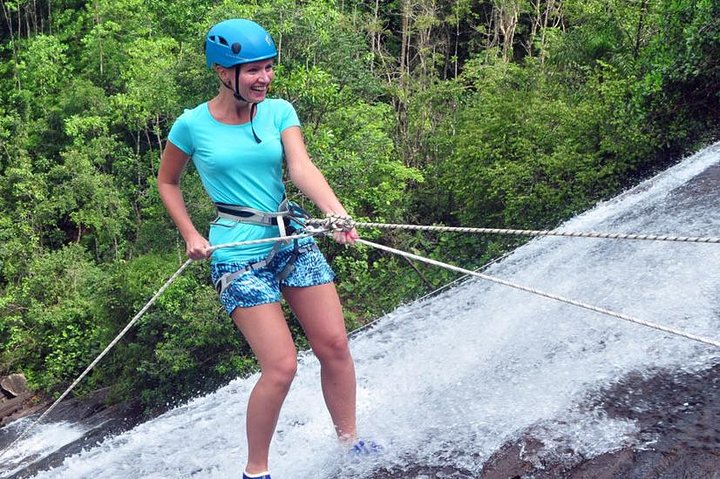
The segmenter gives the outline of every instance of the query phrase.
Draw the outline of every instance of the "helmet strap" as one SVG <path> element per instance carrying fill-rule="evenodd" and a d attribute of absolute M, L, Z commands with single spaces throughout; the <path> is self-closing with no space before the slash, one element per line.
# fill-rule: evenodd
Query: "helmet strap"
<path fill-rule="evenodd" d="M 254 115 L 257 109 L 257 103 L 252 103 L 245 99 L 240 93 L 239 89 L 239 85 L 240 65 L 235 65 L 235 90 L 233 94 L 236 99 L 247 103 L 251 103 L 250 114 L 250 118 L 251 130 L 255 140 L 259 145 L 262 141 L 258 136 L 255 131 L 253 121 Z"/>
<path fill-rule="evenodd" d="M 240 65 L 235 65 L 235 80 L 236 80 L 234 89 L 229 82 L 227 83 L 221 79 L 221 83 L 227 88 L 232 91 L 235 99 L 248 103 L 251 103 L 241 95 L 239 89 L 239 83 Z M 219 72 L 218 75 L 219 77 Z"/>
<path fill-rule="evenodd" d="M 255 131 L 253 122 L 253 118 L 255 113 L 257 109 L 257 103 L 253 103 L 244 98 L 240 93 L 239 89 L 239 85 L 240 65 L 235 65 L 235 88 L 233 89 L 231 85 L 221 80 L 221 83 L 227 88 L 233 91 L 233 95 L 236 100 L 242 101 L 251 104 L 250 113 L 250 117 L 251 129 L 256 143 L 260 144 L 262 141 L 259 137 Z"/>
<path fill-rule="evenodd" d="M 240 64 L 236 65 L 235 66 L 235 80 L 236 80 L 235 84 L 234 97 L 239 100 L 242 101 L 250 103 L 248 102 L 250 101 L 246 100 L 240 93 L 239 88 Z"/>
<path fill-rule="evenodd" d="M 252 103 L 252 104 L 250 112 L 250 117 L 251 129 L 255 140 L 257 144 L 260 144 L 262 141 L 258 136 L 256 132 L 255 131 L 253 122 L 254 114 L 257 110 L 257 103 Z"/>

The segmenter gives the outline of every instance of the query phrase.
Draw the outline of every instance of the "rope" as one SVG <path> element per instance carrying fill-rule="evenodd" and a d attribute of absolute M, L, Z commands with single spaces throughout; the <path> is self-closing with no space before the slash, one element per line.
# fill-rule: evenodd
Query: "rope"
<path fill-rule="evenodd" d="M 189 258 L 157 291 L 145 305 L 131 320 L 123 329 L 91 363 L 80 375 L 52 404 L 47 410 L 25 429 L 4 449 L 0 453 L 0 459 L 17 443 L 24 437 L 50 413 L 87 375 L 138 321 L 155 302 L 160 296 L 182 273 L 194 260 Z M 218 249 L 232 247 L 280 241 L 287 241 L 290 237 L 285 236 L 278 237 L 217 245 L 210 248 L 210 252 Z M 291 238 L 299 238 L 312 236 L 317 234 L 316 230 L 311 232 L 295 235 Z"/>
<path fill-rule="evenodd" d="M 702 343 L 720 348 L 720 341 L 709 339 L 667 326 L 660 325 L 606 309 L 566 298 L 529 287 L 518 284 L 452 265 L 399 250 L 365 240 L 359 239 L 357 242 L 382 250 L 403 256 L 433 265 L 438 266 L 454 271 L 474 276 L 499 284 L 547 298 L 620 319 Z"/>
<path fill-rule="evenodd" d="M 555 230 L 532 230 L 488 228 L 452 227 L 434 225 L 430 226 L 403 224 L 392 224 L 356 221 L 351 223 L 356 227 L 429 231 L 488 234 L 522 235 L 527 236 L 555 236 L 612 239 L 642 240 L 699 243 L 720 243 L 720 237 L 697 237 L 666 235 L 613 233 L 601 232 L 578 232 Z M 348 220 L 344 217 L 336 217 L 332 216 L 321 220 L 309 220 L 308 224 L 323 226 L 329 223 L 339 229 L 347 229 L 346 224 L 342 222 Z M 340 220 L 332 223 L 333 218 Z"/>

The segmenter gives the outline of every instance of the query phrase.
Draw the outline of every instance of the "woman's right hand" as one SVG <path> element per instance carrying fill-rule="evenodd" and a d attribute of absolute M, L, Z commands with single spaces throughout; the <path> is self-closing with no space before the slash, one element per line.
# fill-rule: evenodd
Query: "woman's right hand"
<path fill-rule="evenodd" d="M 211 254 L 211 245 L 205 238 L 198 234 L 186 240 L 186 252 L 189 258 L 196 260 L 200 260 L 209 258 Z"/>

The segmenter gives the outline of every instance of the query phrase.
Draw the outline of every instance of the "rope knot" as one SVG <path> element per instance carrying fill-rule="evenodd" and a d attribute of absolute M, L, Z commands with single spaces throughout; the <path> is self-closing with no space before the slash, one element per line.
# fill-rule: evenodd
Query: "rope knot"
<path fill-rule="evenodd" d="M 336 232 L 341 231 L 345 232 L 350 231 L 355 228 L 355 223 L 351 216 L 339 215 L 332 213 L 327 213 L 325 219 L 325 226 L 328 231 Z"/>

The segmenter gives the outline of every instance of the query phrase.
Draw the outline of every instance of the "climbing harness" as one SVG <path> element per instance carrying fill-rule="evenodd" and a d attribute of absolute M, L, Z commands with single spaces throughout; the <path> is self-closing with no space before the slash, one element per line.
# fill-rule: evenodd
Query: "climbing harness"
<path fill-rule="evenodd" d="M 280 204 L 277 211 L 273 212 L 267 212 L 244 206 L 216 202 L 214 204 L 218 212 L 217 217 L 243 223 L 265 226 L 278 226 L 281 237 L 289 236 L 303 229 L 305 221 L 309 220 L 311 217 L 306 210 L 296 203 L 285 199 Z"/>
<path fill-rule="evenodd" d="M 297 233 L 304 230 L 304 223 L 311 218 L 308 212 L 296 203 L 285 199 L 280 204 L 276 212 L 267 212 L 248 207 L 216 202 L 214 203 L 218 212 L 218 218 L 226 219 L 241 223 L 265 226 L 278 226 L 282 240 L 276 242 L 267 257 L 252 263 L 238 270 L 224 274 L 214 284 L 216 290 L 220 295 L 234 281 L 243 274 L 262 268 L 270 264 L 284 243 L 291 237 L 293 246 L 290 258 L 287 264 L 276 276 L 279 282 L 283 280 L 295 269 L 295 261 L 304 253 L 318 249 L 317 244 L 300 245 Z M 216 221 L 214 224 L 224 226 Z"/>
<path fill-rule="evenodd" d="M 247 272 L 260 269 L 271 263 L 279 249 L 278 245 L 283 244 L 279 241 L 273 248 L 268 256 L 261 260 L 252 263 L 236 271 L 224 274 L 215 282 L 214 286 L 218 294 L 222 294 L 224 290 L 232 284 L 232 282 Z M 276 276 L 278 281 L 283 281 L 295 268 L 295 263 L 299 256 L 307 252 L 319 249 L 315 243 L 300 246 L 295 238 L 294 243 L 290 258 L 287 264 Z"/>
<path fill-rule="evenodd" d="M 348 231 L 356 227 L 476 233 L 482 233 L 536 236 L 554 236 L 683 242 L 704 243 L 720 243 L 720 237 L 702 237 L 586 232 L 573 232 L 550 230 L 530 230 L 483 228 L 466 228 L 358 222 L 349 217 L 331 214 L 322 219 L 313 219 L 298 205 L 288 202 L 279 208 L 278 212 L 264 212 L 240 206 L 217 203 L 218 217 L 246 223 L 279 226 L 281 237 L 224 244 L 213 246 L 209 250 L 273 242 L 277 244 L 272 248 L 291 240 L 297 243 L 299 239 L 323 234 L 328 235 L 338 231 Z M 429 264 L 489 281 L 516 289 L 644 326 L 705 344 L 720 348 L 720 342 L 674 328 L 661 325 L 529 287 L 449 264 L 358 238 L 358 243 Z M 158 298 L 194 260 L 188 259 L 165 283 L 114 339 L 51 406 L 0 453 L 0 458 L 24 437 L 54 409 L 121 339 L 155 302 Z M 233 278 L 221 278 L 219 286 L 221 292 L 231 282 Z M 303 247 L 298 247 L 296 253 L 301 254 Z M 267 263 L 272 258 L 263 260 Z"/>

